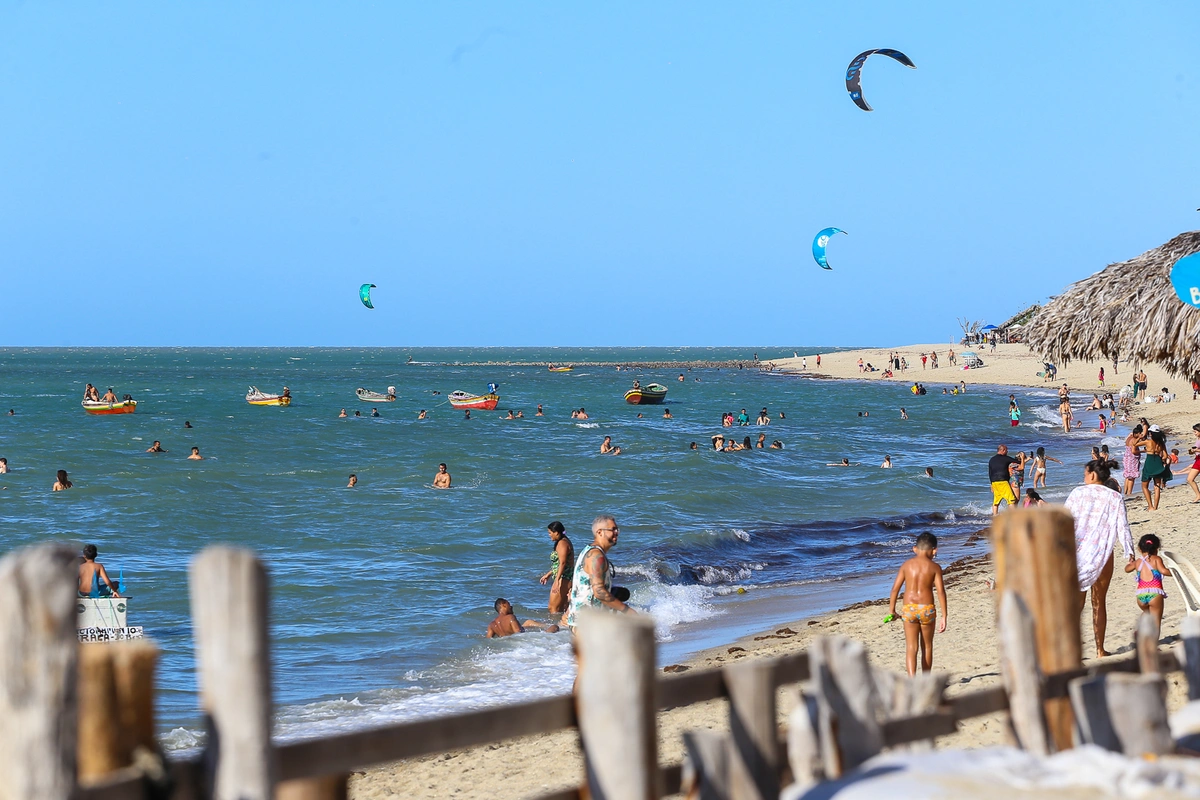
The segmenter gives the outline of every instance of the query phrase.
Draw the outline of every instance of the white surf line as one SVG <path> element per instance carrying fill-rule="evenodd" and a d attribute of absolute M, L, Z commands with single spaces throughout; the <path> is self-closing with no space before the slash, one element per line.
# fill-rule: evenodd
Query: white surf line
<path fill-rule="evenodd" d="M 1200 613 L 1200 573 L 1192 563 L 1186 558 L 1170 551 L 1162 550 L 1159 554 L 1170 571 L 1186 607 L 1189 615 Z"/>

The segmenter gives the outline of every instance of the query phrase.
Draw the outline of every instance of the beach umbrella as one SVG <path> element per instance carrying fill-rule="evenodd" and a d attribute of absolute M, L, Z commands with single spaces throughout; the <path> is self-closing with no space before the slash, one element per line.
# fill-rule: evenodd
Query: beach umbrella
<path fill-rule="evenodd" d="M 1171 280 L 1176 263 L 1200 252 L 1200 230 L 1180 234 L 1167 243 L 1127 261 L 1115 263 L 1085 279 L 1075 283 L 1041 309 L 1025 327 L 1024 334 L 1028 347 L 1048 360 L 1057 362 L 1127 359 L 1157 363 L 1171 373 L 1190 379 L 1200 378 L 1200 309 L 1184 302 Z M 1183 273 L 1193 260 L 1183 262 Z"/>
<path fill-rule="evenodd" d="M 983 327 L 981 330 L 984 331 L 999 330 L 998 326 L 992 325 L 988 325 Z"/>

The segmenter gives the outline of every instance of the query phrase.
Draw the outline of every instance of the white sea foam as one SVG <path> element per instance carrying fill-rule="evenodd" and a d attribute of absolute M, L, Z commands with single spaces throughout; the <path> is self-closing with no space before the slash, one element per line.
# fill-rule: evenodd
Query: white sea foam
<path fill-rule="evenodd" d="M 584 422 L 582 423 L 576 423 L 576 427 L 588 429 L 589 428 L 600 428 L 599 423 Z"/>

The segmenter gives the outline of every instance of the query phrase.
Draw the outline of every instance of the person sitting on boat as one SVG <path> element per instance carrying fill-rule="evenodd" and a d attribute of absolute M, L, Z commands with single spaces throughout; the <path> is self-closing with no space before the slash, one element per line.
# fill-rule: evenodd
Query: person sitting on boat
<path fill-rule="evenodd" d="M 510 602 L 503 598 L 497 598 L 494 604 L 494 608 L 497 614 L 496 618 L 489 624 L 485 634 L 485 638 L 502 638 L 507 636 L 526 632 L 526 627 L 543 629 L 549 633 L 559 632 L 559 627 L 554 624 L 548 624 L 533 620 L 527 620 L 523 623 L 516 617 Z"/>
<path fill-rule="evenodd" d="M 83 400 L 86 401 L 99 401 L 99 397 L 98 390 L 92 384 L 88 383 L 85 388 L 85 394 Z"/>
<path fill-rule="evenodd" d="M 286 385 L 283 389 L 281 396 L 283 398 L 289 398 L 291 397 L 289 388 Z"/>
<path fill-rule="evenodd" d="M 396 388 L 393 386 L 387 386 L 387 396 L 389 401 L 394 401 L 396 398 Z"/>
<path fill-rule="evenodd" d="M 632 390 L 638 390 L 641 388 L 640 383 L 640 381 L 635 379 L 633 382 Z"/>
<path fill-rule="evenodd" d="M 79 567 L 79 574 L 78 593 L 80 597 L 98 597 L 105 596 L 120 597 L 118 588 L 114 586 L 102 564 L 95 561 L 98 551 L 95 545 L 87 544 L 82 549 L 83 560 Z M 100 587 L 103 580 L 104 588 Z"/>
<path fill-rule="evenodd" d="M 102 402 L 109 403 L 113 403 L 117 402 L 117 398 L 112 387 L 109 387 L 107 391 L 104 395 L 100 400 Z"/>
<path fill-rule="evenodd" d="M 164 453 L 168 451 L 163 448 L 160 441 L 155 440 L 150 448 L 145 451 L 148 453 Z"/>

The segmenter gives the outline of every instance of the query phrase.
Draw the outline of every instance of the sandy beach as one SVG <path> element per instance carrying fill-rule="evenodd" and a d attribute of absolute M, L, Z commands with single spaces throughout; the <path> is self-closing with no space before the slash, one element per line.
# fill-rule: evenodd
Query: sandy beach
<path fill-rule="evenodd" d="M 525 797 L 578 784 L 583 770 L 574 732 L 562 732 L 394 764 L 355 774 L 351 783 L 352 798 L 426 797 Z M 991 686 L 1000 682 L 994 618 L 994 594 L 988 582 L 992 575 L 985 530 L 974 540 L 980 551 L 947 569 L 948 629 L 935 640 L 934 669 L 950 673 L 950 695 Z M 867 643 L 874 663 L 900 672 L 904 668 L 904 637 L 900 624 L 882 625 L 887 599 L 854 604 L 835 613 L 778 626 L 700 653 L 683 663 L 688 668 L 717 667 L 734 660 L 777 655 L 803 649 L 817 635 L 846 635 Z M 946 367 L 921 370 L 919 354 L 936 348 L 932 345 L 915 345 L 896 349 L 909 360 L 910 369 L 890 380 L 907 383 L 918 380 L 933 388 L 964 380 L 971 385 L 1048 386 L 1037 374 L 1043 364 L 1022 345 L 1000 345 L 994 354 L 977 347 L 987 366 L 969 371 Z M 1163 494 L 1160 509 L 1149 512 L 1140 494 L 1127 501 L 1134 538 L 1147 531 L 1158 534 L 1167 548 L 1200 562 L 1200 544 L 1186 536 L 1200 519 L 1200 505 L 1193 504 L 1191 490 L 1178 478 Z M 1170 445 L 1184 452 L 1191 445 L 1190 426 L 1200 419 L 1200 401 L 1192 401 L 1189 385 L 1151 365 L 1145 368 L 1153 394 L 1164 385 L 1179 396 L 1175 403 L 1136 405 L 1137 415 L 1146 417 L 1170 432 Z M 681 761 L 683 730 L 727 728 L 725 702 L 715 701 L 660 713 L 660 763 Z M 1132 578 L 1120 572 L 1120 556 L 1108 599 L 1107 649 L 1117 657 L 1130 652 L 1138 614 Z M 1001 713 L 967 721 L 956 734 L 937 740 L 940 748 L 973 748 L 1005 743 L 1007 734 Z M 814 357 L 807 357 L 809 373 L 827 378 L 878 380 L 881 373 L 863 377 L 857 370 L 858 357 L 882 365 L 888 349 L 823 354 L 819 372 Z M 1096 392 L 1098 364 L 1060 365 L 1057 385 L 1067 382 L 1076 398 Z M 1164 647 L 1177 637 L 1184 610 L 1176 597 L 1167 599 L 1163 625 Z M 1119 391 L 1136 369 L 1122 363 L 1114 376 L 1106 364 L 1108 391 Z M 1182 675 L 1169 676 L 1171 710 L 1187 700 Z M 1096 652 L 1088 609 L 1081 622 L 1084 655 Z M 794 690 L 780 690 L 780 723 L 792 706 Z M 786 359 L 775 366 L 790 371 L 800 371 L 801 359 Z M 936 347 L 945 362 L 946 344 Z"/>

